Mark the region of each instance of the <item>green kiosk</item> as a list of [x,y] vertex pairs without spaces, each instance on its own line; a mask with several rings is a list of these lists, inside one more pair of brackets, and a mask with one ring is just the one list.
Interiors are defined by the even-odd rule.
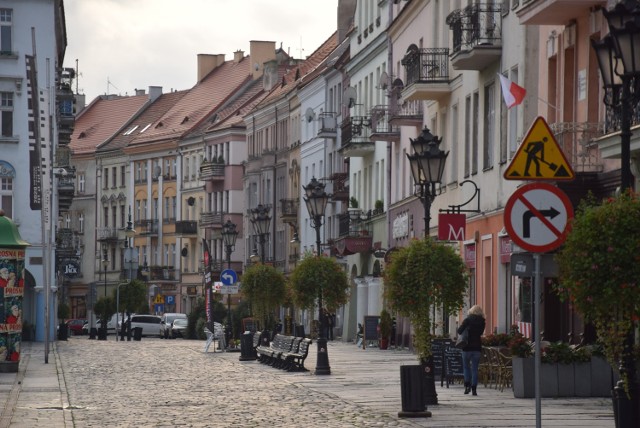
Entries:
[[4,211],[0,209],[0,372],[18,372],[20,357],[20,348],[22,337],[22,313],[24,290],[25,248],[30,245],[22,240],[15,223],[9,218],[4,216]]

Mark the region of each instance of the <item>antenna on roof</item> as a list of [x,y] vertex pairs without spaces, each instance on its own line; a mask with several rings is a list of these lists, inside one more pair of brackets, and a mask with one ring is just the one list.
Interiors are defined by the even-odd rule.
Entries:
[[117,90],[119,91],[119,88],[118,88],[114,85],[112,83],[109,79],[109,77],[107,77],[107,91],[106,93],[108,96],[109,92],[109,87],[111,86]]

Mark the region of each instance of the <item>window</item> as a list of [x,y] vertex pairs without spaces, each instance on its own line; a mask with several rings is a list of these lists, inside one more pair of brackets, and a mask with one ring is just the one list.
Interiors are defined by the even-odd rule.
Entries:
[[126,166],[121,166],[120,169],[120,175],[121,187],[126,187]]
[[172,202],[171,219],[176,220],[177,218],[177,197],[175,196],[172,197]]
[[0,9],[0,54],[5,55],[13,55],[12,46],[12,9]]
[[122,226],[125,227],[126,225],[126,212],[125,207],[126,206],[122,205],[120,207],[120,221]]
[[139,162],[137,163],[136,164],[136,169],[135,180],[139,182],[140,181],[142,180],[142,164],[143,163]]
[[109,170],[108,168],[104,168],[103,179],[103,189],[108,189]]
[[495,83],[491,83],[485,87],[484,111],[485,109],[484,139],[483,148],[483,169],[488,169],[493,166],[494,158],[494,144],[496,119],[495,102]]
[[170,199],[169,197],[165,197],[164,200],[164,218],[168,220],[170,220]]
[[154,198],[153,201],[153,213],[152,218],[153,220],[157,220],[158,219],[159,203],[158,198]]
[[465,155],[464,160],[464,177],[466,178],[470,175],[471,165],[471,152],[470,148],[471,134],[471,99],[468,95],[465,99],[465,106],[464,129],[464,151]]
[[85,174],[83,173],[78,173],[77,177],[78,179],[78,193],[80,194],[84,194],[85,190]]
[[136,200],[135,203],[135,212],[136,220],[138,221],[142,219],[143,217],[141,209],[142,209],[141,202],[140,200]]
[[114,206],[112,208],[112,227],[116,228],[115,227],[117,226],[117,208],[118,207]]
[[473,128],[472,135],[472,154],[471,173],[475,175],[478,171],[479,142],[478,132],[479,130],[479,93],[475,92],[473,95],[473,111],[472,124]]
[[166,159],[165,161],[164,174],[167,178],[171,178],[172,177],[171,170],[171,161],[170,159]]
[[104,207],[103,210],[104,228],[108,227],[109,213],[109,209],[108,207]]
[[9,92],[1,92],[0,103],[0,109],[1,113],[0,117],[2,137],[13,137],[13,93]]
[[112,188],[116,188],[117,186],[117,167],[112,167]]
[[13,179],[10,177],[0,177],[0,208],[4,210],[6,216],[13,218]]

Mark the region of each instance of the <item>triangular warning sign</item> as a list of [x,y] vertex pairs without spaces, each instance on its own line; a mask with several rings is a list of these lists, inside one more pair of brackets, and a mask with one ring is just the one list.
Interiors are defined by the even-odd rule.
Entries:
[[575,173],[564,155],[548,125],[543,117],[537,117],[531,127],[503,175],[506,180],[529,180],[534,181],[538,180],[569,181],[575,179]]

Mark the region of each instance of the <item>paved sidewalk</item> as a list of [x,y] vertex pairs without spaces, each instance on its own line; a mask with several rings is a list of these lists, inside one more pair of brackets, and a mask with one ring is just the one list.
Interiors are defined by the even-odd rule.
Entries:
[[[92,341],[84,337],[72,337],[67,342],[51,343],[48,365],[44,363],[44,343],[23,343],[19,373],[0,373],[0,398],[4,403],[0,427],[176,426],[255,427],[305,426],[340,427],[535,427],[535,401],[531,399],[515,399],[510,391],[501,392],[480,386],[477,397],[463,394],[463,387],[457,383],[449,388],[437,386],[439,405],[429,406],[432,418],[400,419],[396,416],[401,409],[400,388],[400,365],[417,363],[415,356],[406,350],[361,349],[352,344],[329,342],[329,357],[332,373],[328,376],[314,376],[316,346],[314,342],[305,366],[312,371],[304,373],[289,373],[252,361],[239,361],[239,353],[201,352],[205,342],[144,338],[139,342],[116,342],[111,335],[108,341]],[[605,428],[614,426],[611,400],[595,398],[542,399],[542,427],[592,427]]]

